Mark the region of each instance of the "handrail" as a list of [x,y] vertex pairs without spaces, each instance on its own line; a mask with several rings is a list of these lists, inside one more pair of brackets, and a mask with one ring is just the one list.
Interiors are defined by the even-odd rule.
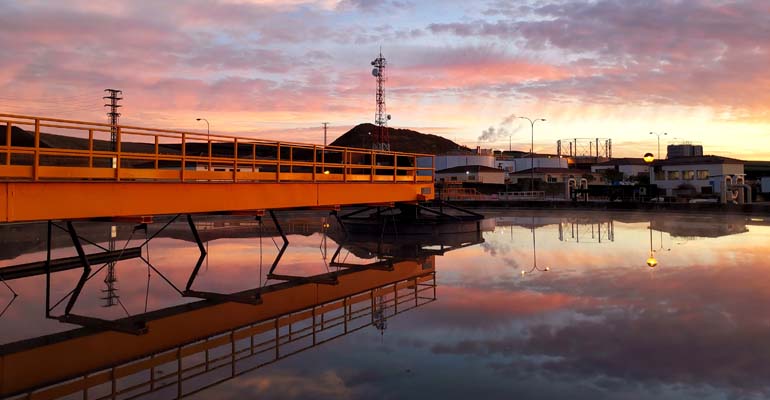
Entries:
[[[0,131],[5,131],[6,139],[0,145],[0,180],[78,180],[216,182],[277,182],[281,181],[411,183],[434,182],[433,155],[424,154],[326,146],[304,143],[284,142],[224,135],[120,125],[0,113]],[[31,135],[23,144],[14,143],[12,132],[15,125]],[[114,144],[108,139],[96,138],[96,134],[106,137],[113,132],[117,138]],[[49,127],[54,132],[41,132]]]

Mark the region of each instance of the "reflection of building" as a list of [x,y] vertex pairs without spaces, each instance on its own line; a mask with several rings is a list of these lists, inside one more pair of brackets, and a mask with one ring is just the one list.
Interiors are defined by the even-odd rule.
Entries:
[[614,242],[614,225],[613,220],[601,221],[589,221],[578,219],[569,219],[562,222],[558,225],[559,231],[559,240],[565,242],[588,243],[593,243]]
[[709,216],[711,217],[685,216],[679,216],[671,218],[654,218],[651,223],[652,229],[668,233],[673,237],[694,238],[698,237],[703,238],[712,238],[725,236],[748,232],[745,218],[722,215]]

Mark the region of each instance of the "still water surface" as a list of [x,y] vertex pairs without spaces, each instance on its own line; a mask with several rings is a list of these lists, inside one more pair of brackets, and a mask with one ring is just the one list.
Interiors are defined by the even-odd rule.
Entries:
[[[770,299],[770,223],[760,218],[691,215],[558,212],[488,212],[480,237],[466,234],[441,239],[347,240],[333,225],[325,234],[322,214],[285,214],[281,216],[290,243],[274,272],[283,275],[316,276],[339,270],[332,261],[366,266],[383,259],[395,263],[394,271],[353,269],[335,285],[317,284],[278,289],[260,305],[239,304],[220,313],[262,309],[270,310],[252,322],[281,320],[284,305],[296,313],[296,332],[313,325],[312,313],[301,316],[295,312],[309,305],[317,310],[315,324],[325,308],[338,304],[325,318],[350,321],[322,332],[290,341],[259,362],[248,357],[254,351],[247,338],[234,342],[239,361],[230,365],[230,343],[184,359],[182,366],[204,364],[203,357],[221,358],[221,364],[187,372],[189,380],[146,392],[141,398],[173,398],[178,390],[195,398],[468,398],[535,398],[682,399],[764,398],[770,395],[770,321],[767,310]],[[116,264],[113,297],[107,289],[107,269],[88,280],[72,311],[78,314],[111,320],[201,302],[194,298],[182,298],[159,274],[183,289],[200,254],[186,224],[179,222],[151,241],[149,252],[142,253],[157,270],[134,258]],[[199,291],[230,293],[277,284],[266,277],[282,243],[270,225],[262,227],[248,220],[204,219],[197,224],[209,252],[193,285]],[[64,341],[63,334],[80,327],[45,317],[45,277],[39,276],[7,281],[17,297],[0,285],[0,350],[5,356],[44,345],[40,337]],[[35,261],[45,258],[45,224],[4,230],[1,267]],[[119,398],[143,392],[126,390],[151,378],[175,376],[177,361],[120,380],[86,387],[90,399],[126,389]],[[81,272],[73,270],[53,274],[51,296],[54,302],[71,291]],[[137,246],[146,233],[120,225],[115,248]],[[109,225],[81,226],[81,234],[103,244],[109,234]],[[75,256],[61,231],[54,240],[53,258]],[[112,332],[103,338],[115,346],[131,347],[138,336]],[[186,330],[207,325],[207,317],[175,309],[174,313],[193,323]],[[390,287],[406,282],[395,290],[401,302],[396,305]],[[651,256],[659,263],[653,270],[645,264]],[[350,318],[338,310],[352,304]],[[358,302],[350,293],[370,296]],[[67,398],[83,398],[82,389]],[[364,318],[353,319],[355,306]],[[192,343],[169,343],[167,349]],[[194,391],[219,380],[223,381],[198,392]]]

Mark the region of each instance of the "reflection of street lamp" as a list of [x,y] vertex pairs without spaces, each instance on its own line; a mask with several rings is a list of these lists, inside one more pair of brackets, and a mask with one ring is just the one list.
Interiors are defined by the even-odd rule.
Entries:
[[654,135],[653,134],[657,136],[657,150],[659,156],[660,154],[660,136],[663,135],[667,135],[667,133],[662,133],[650,132],[650,135]]
[[650,233],[650,251],[648,259],[647,258],[646,263],[650,268],[654,268],[658,265],[658,261],[655,259],[654,254],[652,242],[652,227],[651,225],[652,221],[650,221],[649,229]]
[[527,117],[518,117],[521,119],[525,119],[529,121],[531,125],[531,146],[530,150],[531,170],[530,192],[534,192],[534,160],[533,156],[534,140],[534,126],[535,122],[540,121],[546,122],[545,118],[540,118],[533,120]]
[[532,233],[533,249],[533,267],[528,271],[522,270],[521,273],[522,276],[528,273],[530,273],[536,270],[543,272],[546,272],[550,270],[549,266],[541,269],[537,266],[536,255],[536,248],[535,225],[535,220],[533,215],[532,217],[532,225],[531,229]]

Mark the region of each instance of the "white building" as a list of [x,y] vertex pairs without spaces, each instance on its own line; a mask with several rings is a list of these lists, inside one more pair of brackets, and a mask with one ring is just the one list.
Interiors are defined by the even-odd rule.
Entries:
[[499,169],[481,165],[472,165],[468,166],[459,166],[435,171],[435,180],[440,183],[453,182],[468,182],[494,184],[505,184],[505,171]]
[[605,162],[599,163],[591,166],[591,171],[595,173],[600,173],[609,170],[613,170],[617,172],[623,173],[624,177],[635,177],[641,175],[648,175],[650,166],[646,164],[642,158],[615,158]]
[[495,163],[494,167],[500,168],[510,173],[531,169],[534,163],[534,168],[568,168],[568,162],[567,158],[561,157],[554,155],[538,154],[534,154],[531,159],[528,154],[521,157],[499,156],[495,159]]
[[603,179],[601,175],[591,173],[581,170],[565,168],[535,168],[534,170],[528,169],[509,174],[510,182],[512,184],[517,184],[521,180],[528,181],[532,179],[542,181],[548,183],[562,183],[574,179],[579,180],[584,177],[589,176],[593,178],[591,183],[602,183]]
[[479,165],[494,168],[496,167],[494,154],[490,151],[479,150],[475,153],[450,153],[435,156],[435,170],[437,171],[460,166],[474,166]]
[[708,155],[707,156],[685,157],[653,161],[654,172],[650,183],[657,185],[659,189],[664,191],[666,196],[676,196],[675,191],[691,190],[696,194],[708,194],[723,195],[727,186],[742,185],[744,178],[744,161],[720,156]]

